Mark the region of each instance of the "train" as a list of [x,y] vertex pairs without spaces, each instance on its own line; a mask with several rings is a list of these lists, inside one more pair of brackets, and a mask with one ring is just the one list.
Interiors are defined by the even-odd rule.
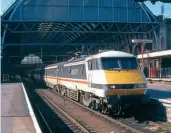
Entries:
[[141,68],[137,59],[134,55],[125,52],[117,51],[104,51],[106,52],[101,52],[94,55],[89,56],[71,60],[57,63],[55,64],[49,65],[44,68],[38,68],[32,71],[32,77],[38,82],[45,82],[48,87],[54,90],[61,95],[66,96],[86,106],[105,114],[111,113],[118,114],[124,113],[125,108],[131,105],[139,104],[143,104],[148,102],[149,98],[147,94],[147,81],[145,76]]

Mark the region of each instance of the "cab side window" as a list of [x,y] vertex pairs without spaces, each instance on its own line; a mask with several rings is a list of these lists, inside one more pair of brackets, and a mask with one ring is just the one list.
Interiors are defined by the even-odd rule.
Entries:
[[88,69],[91,70],[99,70],[99,66],[98,61],[97,59],[93,59],[89,61],[88,62]]

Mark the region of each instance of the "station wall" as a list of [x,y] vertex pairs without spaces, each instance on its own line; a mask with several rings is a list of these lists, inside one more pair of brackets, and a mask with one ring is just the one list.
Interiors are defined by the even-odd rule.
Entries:
[[171,49],[171,19],[169,18],[165,19],[160,23],[160,27],[159,42],[159,50],[166,50]]

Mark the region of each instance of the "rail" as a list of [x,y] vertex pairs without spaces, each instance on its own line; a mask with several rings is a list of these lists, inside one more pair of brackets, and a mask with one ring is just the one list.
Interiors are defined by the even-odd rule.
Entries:
[[[113,123],[114,124],[116,124],[132,132],[137,133],[142,133],[142,132],[136,129],[125,124],[118,120],[116,120],[108,116],[102,114],[87,107],[77,102],[72,100],[73,99],[69,99],[68,97],[62,97],[78,105],[79,106],[80,106],[93,113],[96,115],[97,115]],[[170,133],[171,131],[171,127],[170,129],[169,125],[165,125],[161,123],[156,122],[148,121],[148,125],[153,127],[156,126],[154,127],[158,127],[163,131],[168,131]],[[51,90],[52,92],[61,97],[61,95],[59,95],[56,91],[52,90]],[[170,102],[169,106],[169,108],[171,104]]]
[[[48,106],[54,110],[58,110],[60,112],[56,107],[56,106],[60,109],[65,113],[68,115],[64,117],[66,117],[70,116],[72,120],[69,121],[73,121],[73,120],[79,123],[76,129],[78,129],[79,125],[80,125],[88,131],[86,132],[94,132],[97,130],[93,128],[98,128],[99,124],[98,124],[95,122],[91,122],[89,121],[87,125],[86,126],[86,122],[82,119],[87,118],[86,113],[90,114],[90,118],[90,119],[94,119],[92,117],[95,119],[101,119],[105,125],[112,125],[112,126],[114,129],[113,131],[110,130],[110,133],[115,132],[119,132],[117,131],[115,131],[115,127],[116,128],[120,128],[121,130],[119,131],[124,130],[128,133],[129,132],[143,133],[144,132],[154,130],[151,128],[155,128],[156,127],[159,132],[168,131],[166,132],[171,132],[171,129],[167,123],[154,122],[148,121],[144,126],[144,123],[136,123],[136,120],[133,118],[124,118],[114,119],[110,116],[108,116],[104,115],[85,106],[79,103],[68,98],[69,97],[62,96],[55,91],[51,89],[43,90],[38,90],[36,91],[42,99]],[[75,112],[76,115],[75,116],[69,113],[72,111]],[[47,101],[50,100],[53,104],[53,105]],[[44,93],[44,97],[40,95]],[[80,108],[84,108],[84,110],[80,110]],[[58,115],[60,113],[56,112],[54,112]],[[62,101],[60,102],[55,102],[55,100],[58,101]],[[66,102],[66,104],[63,104],[63,101]],[[78,107],[74,105],[78,105],[80,107]],[[77,114],[77,110],[79,113],[81,114]],[[41,94],[38,92],[43,92]],[[89,127],[89,125],[91,126],[92,124],[92,127]],[[82,133],[83,131],[79,129]],[[71,128],[71,130],[73,129],[75,128]],[[102,133],[105,131],[103,129],[103,131]],[[95,121],[97,121],[96,120],[92,120]],[[45,92],[42,91],[47,91]],[[145,129],[146,131],[143,130]]]
[[[51,93],[55,93],[55,95],[62,98],[67,101],[69,101],[75,104],[84,109],[84,110],[89,112],[93,114],[91,115],[97,116],[97,118],[102,119],[104,119],[101,121],[105,121],[109,123],[114,126],[114,125],[119,128],[123,130],[123,129],[126,130],[128,131],[126,132],[140,133],[144,133],[134,128],[124,124],[125,123],[118,122],[120,121],[114,120],[114,119],[102,114],[91,109],[86,107],[86,106],[80,104],[66,97],[63,97],[61,96],[57,93],[53,91],[51,91]],[[56,105],[58,109],[59,108],[62,109],[59,107],[55,104],[54,103],[52,99],[50,100],[52,105],[52,102],[55,107]],[[50,99],[46,96],[43,98],[48,99]],[[63,109],[62,111],[66,113]],[[41,92],[40,94],[42,94]]]
[[72,122],[79,130],[82,130],[80,131],[84,133],[88,133],[91,132],[84,127],[78,122],[63,110],[53,102],[53,100],[49,98],[42,92],[38,90],[37,89],[37,93],[43,98],[47,100],[46,101],[54,110],[58,115],[59,113],[63,115],[64,117],[65,115],[65,119],[66,118]]

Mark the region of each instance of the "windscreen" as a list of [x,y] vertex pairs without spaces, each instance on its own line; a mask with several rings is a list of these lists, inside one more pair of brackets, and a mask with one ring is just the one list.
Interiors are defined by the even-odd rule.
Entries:
[[134,69],[138,69],[138,65],[136,59],[134,58],[103,58],[101,59],[102,63],[102,68],[105,70],[109,70],[122,69],[129,70]]

